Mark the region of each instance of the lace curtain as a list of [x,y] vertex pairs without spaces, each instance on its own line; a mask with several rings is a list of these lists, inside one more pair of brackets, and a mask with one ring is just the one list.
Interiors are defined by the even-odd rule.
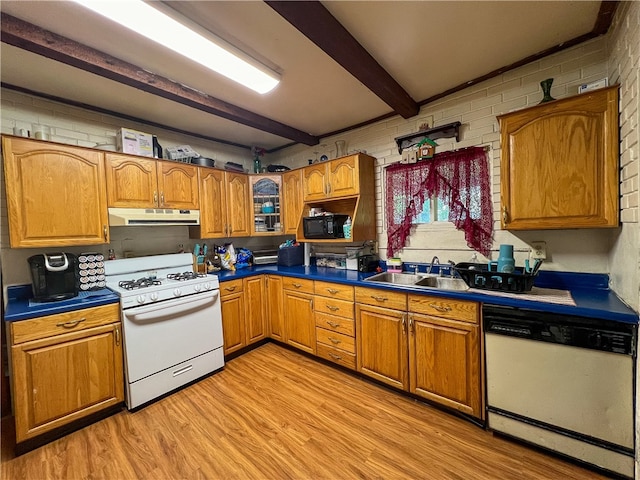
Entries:
[[417,214],[421,212],[426,201],[433,197],[437,197],[447,202],[449,207],[449,219],[459,231],[463,229],[467,246],[488,257],[492,246],[493,226],[493,217],[490,188],[489,161],[486,148],[480,147],[470,147],[462,150],[437,154],[431,159],[412,164],[394,164],[386,167],[386,214],[388,245],[387,254],[388,259],[404,247],[414,225],[413,221]]

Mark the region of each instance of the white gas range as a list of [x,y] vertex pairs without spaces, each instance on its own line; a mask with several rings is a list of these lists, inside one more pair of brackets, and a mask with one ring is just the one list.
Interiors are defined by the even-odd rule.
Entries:
[[126,402],[129,409],[133,409],[214,371],[224,367],[222,326],[219,295],[219,284],[217,276],[193,273],[193,255],[184,253],[115,260],[105,262],[106,285],[120,296],[124,342]]

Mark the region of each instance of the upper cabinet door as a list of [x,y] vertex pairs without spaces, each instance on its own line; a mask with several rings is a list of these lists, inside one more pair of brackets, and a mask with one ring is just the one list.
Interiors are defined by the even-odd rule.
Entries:
[[178,162],[164,161],[157,161],[157,167],[159,194],[159,208],[188,209],[199,209],[199,196],[197,167],[193,165]]
[[282,196],[281,185],[282,179],[280,175],[251,175],[249,177],[251,192],[251,204],[250,211],[253,215],[252,226],[252,235],[282,235],[282,222],[281,212]]
[[199,168],[200,182],[200,225],[197,227],[190,227],[190,234],[193,229],[197,230],[195,238],[221,238],[226,237],[226,196],[224,171],[208,168]]
[[306,167],[303,170],[303,184],[304,200],[307,201],[321,200],[325,199],[327,195],[326,186],[326,164],[322,163]]
[[302,170],[293,170],[282,175],[283,189],[283,208],[282,217],[284,225],[284,234],[289,234],[296,235],[298,223],[302,215],[303,203]]
[[137,208],[156,208],[158,204],[158,186],[155,160],[139,158],[126,155],[119,155],[107,153],[106,158],[106,172],[108,203],[108,207]]
[[104,159],[104,152],[19,138],[3,137],[3,151],[10,240],[11,247],[43,247],[100,244],[109,243],[108,217]]
[[328,179],[327,189],[329,198],[344,197],[344,196],[357,195],[359,192],[359,180],[357,156],[344,157],[327,163]]
[[501,138],[501,172],[502,228],[512,230],[614,227],[618,225],[619,218],[618,87],[615,86],[544,104],[500,116]]
[[239,237],[250,236],[251,232],[250,220],[251,216],[249,209],[253,207],[249,203],[249,182],[247,174],[225,172],[226,178],[227,202],[227,222],[228,224],[227,237]]

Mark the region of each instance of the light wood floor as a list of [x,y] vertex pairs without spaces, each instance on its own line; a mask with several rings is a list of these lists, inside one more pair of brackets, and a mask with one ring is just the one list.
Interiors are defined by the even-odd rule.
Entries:
[[604,477],[498,437],[468,422],[273,344],[267,344],[227,363],[223,371],[133,413],[126,410],[14,459],[11,442],[6,440],[10,431],[3,424],[1,479],[47,479],[357,479],[595,479]]

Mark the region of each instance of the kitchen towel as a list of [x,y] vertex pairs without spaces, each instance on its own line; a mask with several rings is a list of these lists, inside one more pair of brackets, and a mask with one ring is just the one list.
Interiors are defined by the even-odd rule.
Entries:
[[498,291],[479,289],[470,288],[469,292],[513,298],[524,300],[535,301],[559,304],[573,306],[577,306],[570,292],[571,291],[545,288],[539,288],[534,286],[528,293],[514,293]]

